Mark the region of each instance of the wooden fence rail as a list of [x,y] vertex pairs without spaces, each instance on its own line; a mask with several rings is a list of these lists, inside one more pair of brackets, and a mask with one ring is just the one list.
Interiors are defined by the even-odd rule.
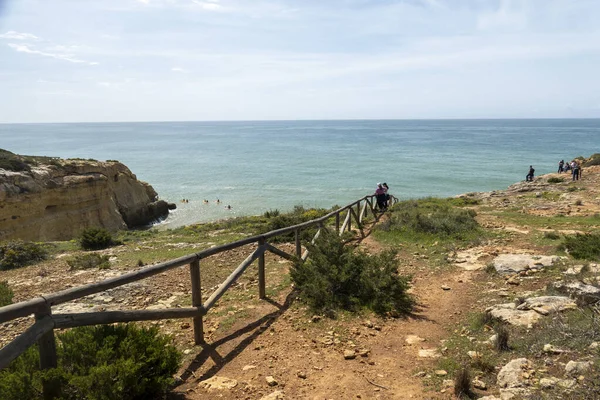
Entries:
[[[264,234],[246,238],[161,263],[99,282],[65,290],[0,308],[0,323],[35,314],[35,323],[24,332],[0,350],[0,369],[7,367],[13,360],[34,344],[38,343],[40,350],[40,368],[45,369],[55,367],[57,362],[54,329],[71,328],[81,326],[126,322],[181,318],[193,318],[195,344],[204,344],[203,317],[249,267],[258,259],[259,298],[266,298],[265,265],[265,252],[269,251],[288,260],[306,260],[309,255],[308,249],[302,252],[301,231],[315,226],[320,228],[310,242],[314,244],[330,219],[335,218],[335,229],[340,235],[351,230],[352,218],[363,236],[363,221],[369,211],[378,219],[379,211],[375,208],[374,195],[369,195],[314,220],[268,232]],[[56,305],[108,290],[159,274],[185,265],[189,265],[192,294],[192,307],[151,310],[107,311],[83,313],[52,314],[51,308]],[[258,246],[225,280],[202,304],[202,297],[200,275],[200,261],[216,254],[254,243]],[[294,232],[295,240],[295,254],[289,254],[267,242],[270,238]],[[45,397],[51,398],[55,388],[44,388]],[[346,216],[340,229],[340,215],[345,212]],[[390,195],[390,203],[394,204],[398,199]]]

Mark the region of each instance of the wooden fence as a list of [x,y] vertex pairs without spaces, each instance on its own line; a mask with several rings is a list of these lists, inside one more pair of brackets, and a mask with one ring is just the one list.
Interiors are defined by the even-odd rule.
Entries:
[[[375,202],[375,196],[369,195],[317,219],[222,245],[148,267],[106,280],[45,295],[29,300],[0,308],[0,324],[9,321],[34,314],[36,320],[32,326],[0,350],[0,369],[7,367],[12,361],[35,343],[39,344],[40,360],[40,368],[45,369],[57,367],[57,359],[54,329],[113,323],[181,318],[193,318],[195,344],[204,344],[203,317],[254,261],[258,259],[258,276],[259,298],[265,299],[265,252],[269,251],[288,260],[300,259],[304,262],[308,257],[308,250],[302,251],[300,234],[303,230],[314,227],[319,228],[312,240],[313,244],[330,219],[335,218],[335,230],[341,234],[352,229],[353,220],[363,237],[363,220],[369,211],[377,218],[379,214]],[[189,266],[191,282],[192,307],[154,310],[103,311],[97,312],[58,314],[52,314],[52,306],[60,304],[127,284],[185,265]],[[237,248],[252,243],[257,243],[258,247],[240,264],[210,296],[206,301],[202,304],[202,287],[200,277],[200,260],[216,254]],[[295,232],[295,254],[289,254],[267,242],[270,238]],[[398,199],[390,195],[390,203],[394,204]],[[345,217],[341,224],[344,213]]]

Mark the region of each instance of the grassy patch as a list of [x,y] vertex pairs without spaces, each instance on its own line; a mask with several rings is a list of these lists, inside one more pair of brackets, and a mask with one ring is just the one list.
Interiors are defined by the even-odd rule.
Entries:
[[490,214],[497,216],[500,220],[514,225],[527,226],[540,229],[545,228],[549,226],[556,230],[570,229],[587,230],[594,230],[600,228],[600,215],[584,216],[569,216],[568,218],[564,215],[560,214],[553,216],[539,216],[522,213],[520,210],[495,211]]
[[13,292],[6,281],[2,281],[1,283],[0,281],[0,307],[1,307],[12,304],[13,294],[14,296]]
[[67,260],[67,263],[71,270],[78,270],[95,268],[102,269],[109,269],[110,267],[109,257],[105,255],[101,255],[97,253],[87,253],[89,254],[78,255],[74,257]]
[[425,243],[441,242],[451,242],[474,243],[478,242],[483,233],[475,219],[476,214],[474,210],[460,208],[455,206],[456,202],[463,199],[448,199],[427,198],[415,201],[403,201],[393,206],[390,219],[376,227],[376,232],[385,232],[390,235],[395,236],[397,240]]
[[556,177],[552,177],[548,179],[548,183],[553,183],[551,184],[558,183],[562,183],[566,180],[564,178]]

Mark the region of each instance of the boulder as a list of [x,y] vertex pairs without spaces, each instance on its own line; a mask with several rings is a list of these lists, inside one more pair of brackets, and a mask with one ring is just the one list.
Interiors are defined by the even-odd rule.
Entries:
[[516,308],[521,311],[532,310],[544,315],[550,315],[548,314],[559,312],[570,309],[576,309],[577,307],[576,303],[570,298],[562,296],[541,296],[537,297],[528,298]]
[[531,362],[525,358],[520,358],[512,360],[504,366],[502,368],[498,374],[497,381],[498,386],[502,388],[516,388],[526,386],[528,385],[528,381],[523,378],[523,372],[531,368]]
[[532,269],[540,269],[551,266],[561,258],[557,256],[538,256],[519,254],[502,254],[493,259],[493,264],[496,270],[499,274],[505,274],[509,275],[516,274]]
[[560,293],[568,295],[572,298],[576,300],[579,305],[587,305],[595,303],[600,301],[600,288],[590,285],[585,284],[580,282],[556,282],[552,285],[554,289]]
[[565,367],[565,373],[567,376],[576,377],[583,374],[589,370],[594,364],[590,361],[581,362],[573,361],[569,361]]
[[522,326],[530,328],[541,318],[540,314],[533,310],[529,310],[525,311],[516,309],[515,303],[506,303],[490,307],[486,310],[493,318],[498,319],[515,326]]

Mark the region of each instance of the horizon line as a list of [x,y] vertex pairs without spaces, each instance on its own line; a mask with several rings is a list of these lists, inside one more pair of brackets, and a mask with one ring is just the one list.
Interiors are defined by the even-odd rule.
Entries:
[[143,121],[139,120],[123,121],[83,121],[41,122],[0,122],[0,125],[29,125],[42,124],[46,125],[51,124],[112,124],[135,123],[204,123],[232,123],[255,122],[325,122],[348,121],[494,121],[511,120],[515,121],[522,120],[599,120],[600,117],[510,117],[506,118],[367,118],[313,119],[261,119],[219,120],[147,120]]

